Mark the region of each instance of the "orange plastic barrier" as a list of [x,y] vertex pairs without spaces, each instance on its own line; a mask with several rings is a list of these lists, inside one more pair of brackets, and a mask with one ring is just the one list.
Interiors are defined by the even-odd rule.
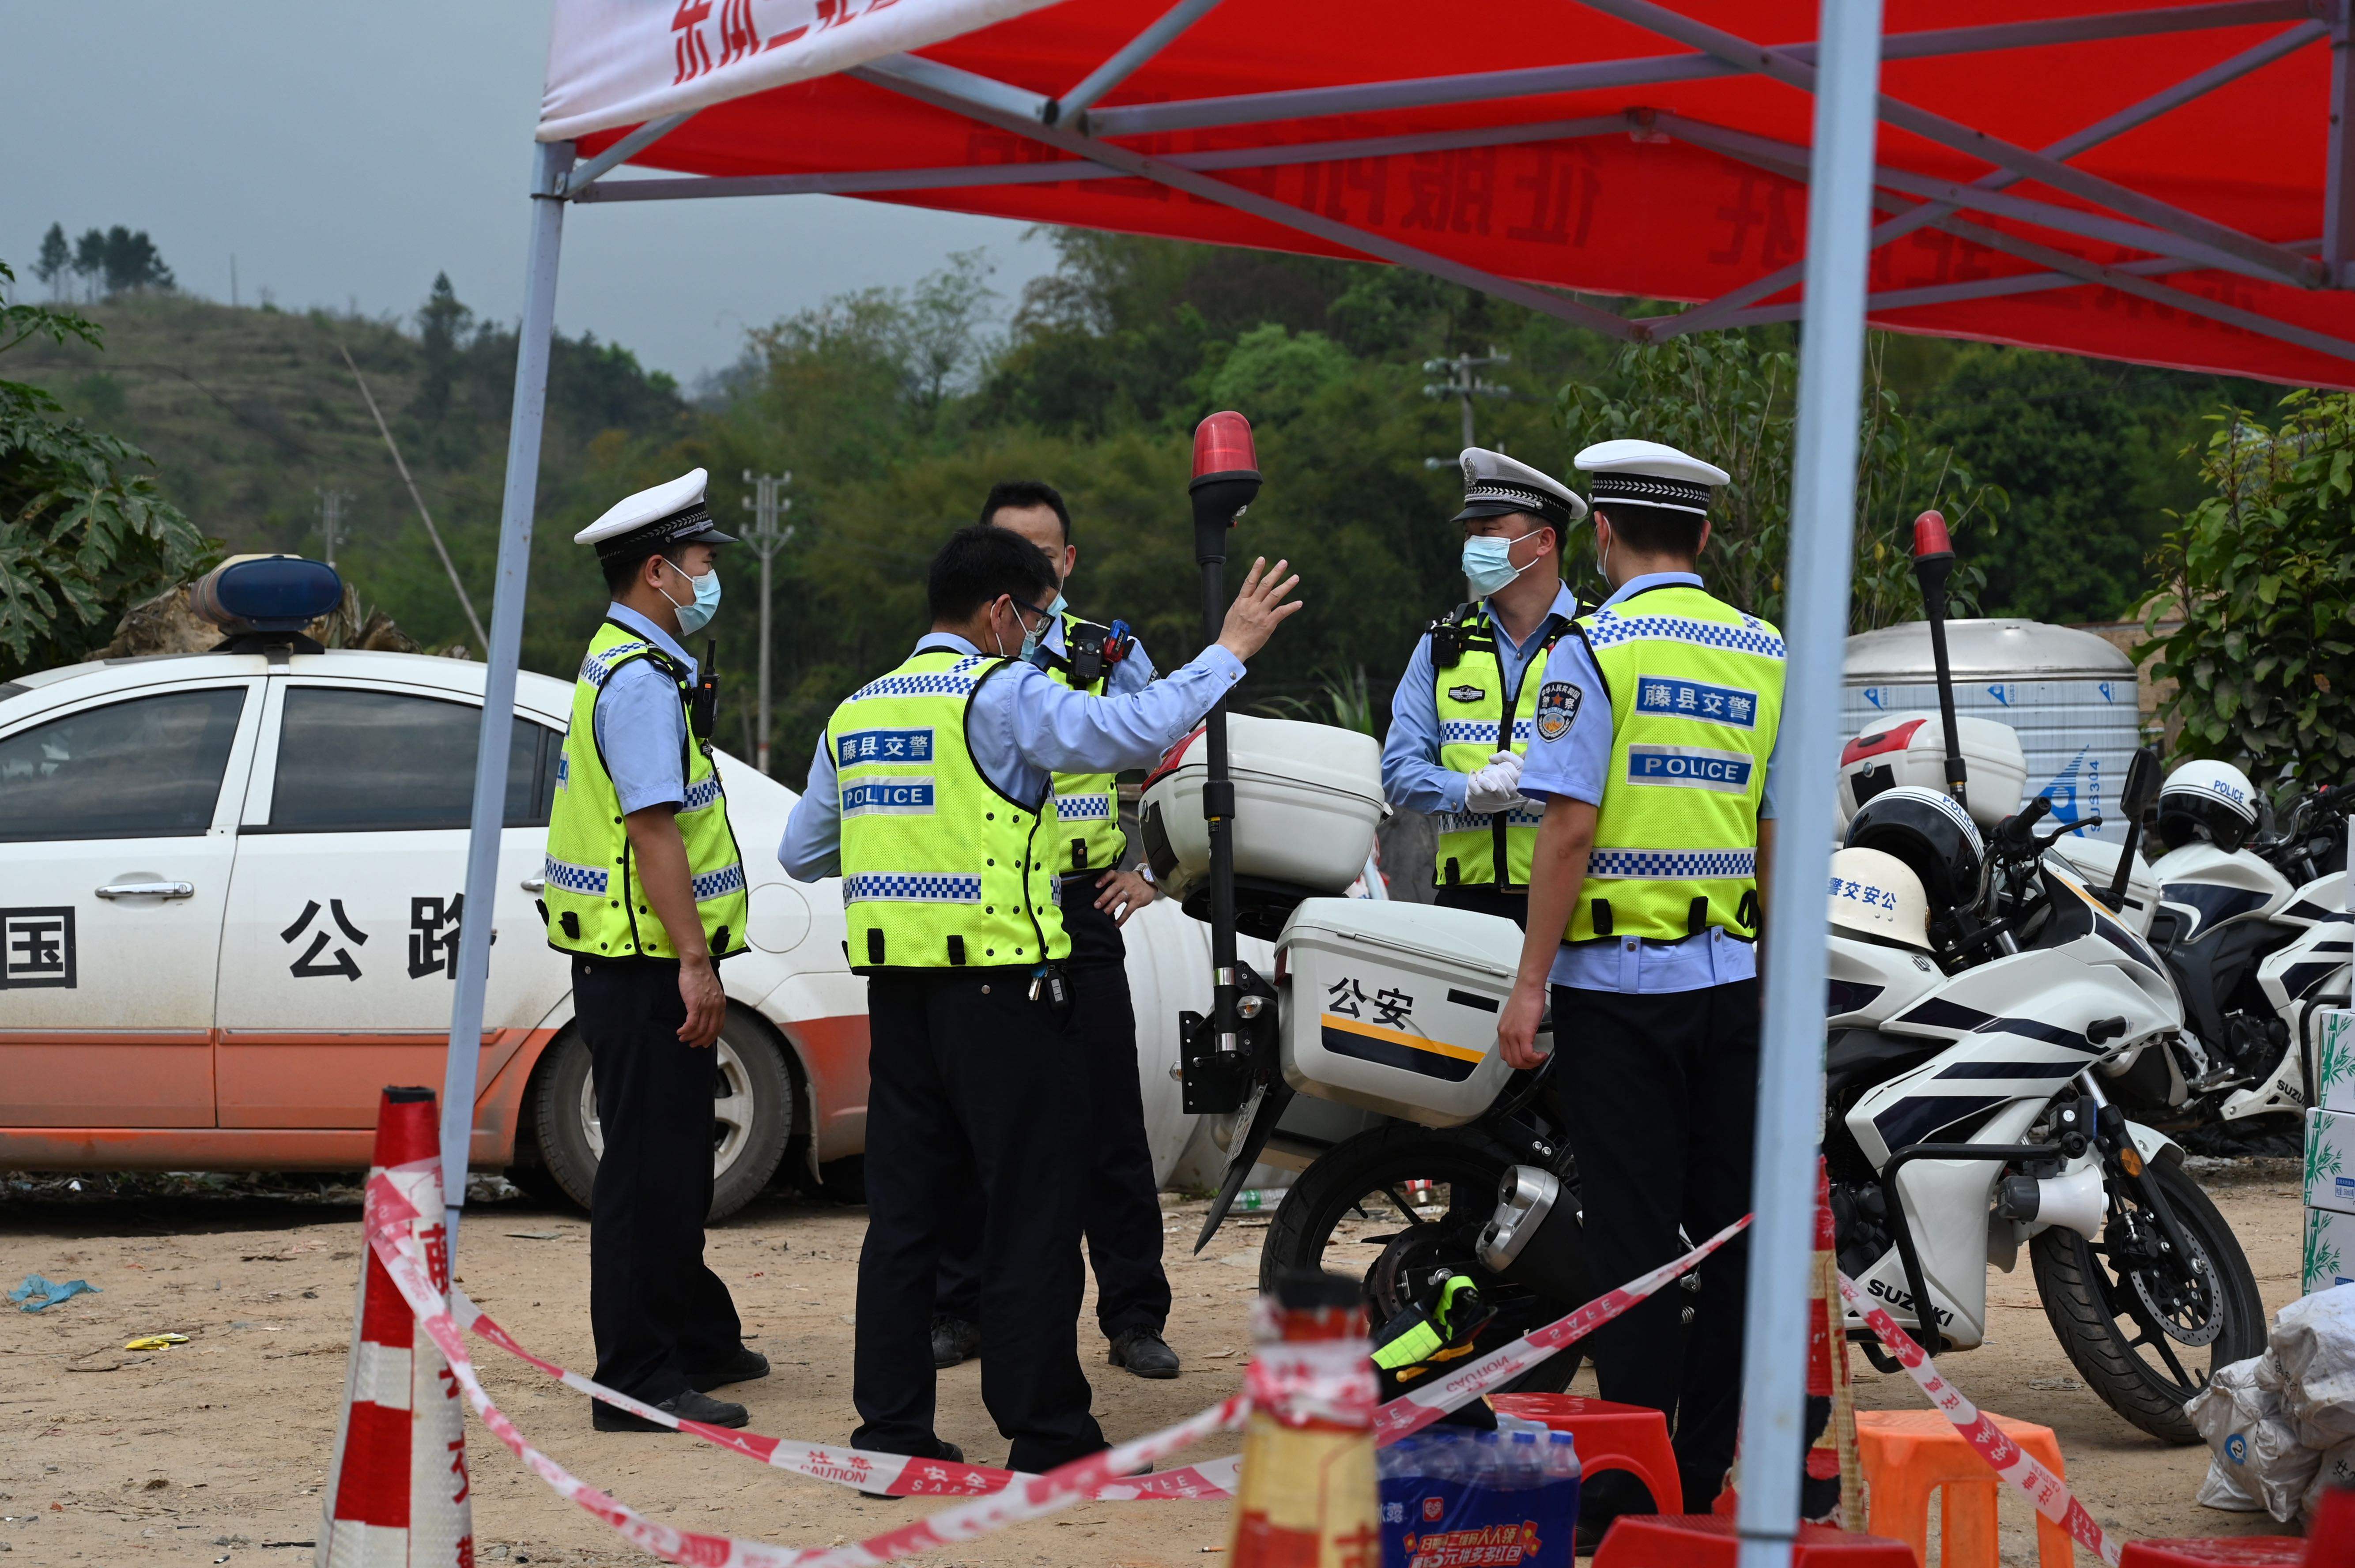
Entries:
[[[1931,1494],[1944,1488],[1941,1568],[1998,1568],[1997,1502],[2001,1482],[1944,1413],[1937,1411],[1859,1412],[1857,1418],[1860,1456],[1870,1499],[1870,1530],[1909,1541],[1920,1563],[1927,1565],[1927,1520]],[[2059,1445],[2051,1428],[1984,1412],[1999,1431],[2059,1477],[2064,1475]],[[2064,1529],[2039,1515],[2038,1541],[2040,1568],[2074,1568],[2073,1543]]]
[[1617,1469],[1632,1473],[1650,1489],[1657,1512],[1671,1515],[1682,1513],[1681,1485],[1665,1415],[1657,1410],[1570,1394],[1529,1393],[1491,1395],[1489,1403],[1497,1414],[1542,1423],[1550,1429],[1573,1434],[1582,1477],[1590,1478],[1598,1471]]

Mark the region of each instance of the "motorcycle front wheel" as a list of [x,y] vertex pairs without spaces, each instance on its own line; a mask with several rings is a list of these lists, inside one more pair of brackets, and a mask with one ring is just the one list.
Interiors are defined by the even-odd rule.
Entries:
[[[1412,1304],[1416,1289],[1436,1266],[1469,1275],[1497,1311],[1464,1360],[1469,1361],[1583,1304],[1551,1301],[1488,1272],[1474,1255],[1479,1232],[1495,1210],[1501,1177],[1516,1162],[1507,1148],[1472,1129],[1438,1130],[1396,1122],[1350,1137],[1320,1157],[1294,1184],[1276,1211],[1262,1252],[1261,1290],[1271,1294],[1280,1275],[1295,1270],[1323,1270],[1360,1281],[1369,1328],[1377,1328]],[[1559,1392],[1569,1386],[1582,1359],[1575,1344],[1543,1360],[1501,1391]]]
[[2101,1399],[2130,1424],[2164,1441],[2185,1445],[2200,1440],[2182,1408],[2222,1366],[2260,1353],[2265,1345],[2266,1320],[2254,1275],[2234,1234],[2204,1192],[2176,1160],[2152,1161],[2150,1172],[2196,1255],[2185,1260],[2158,1245],[2161,1231],[2137,1184],[2116,1187],[2102,1242],[2091,1243],[2076,1232],[2054,1225],[2030,1242],[2032,1267],[2048,1319],[2070,1361]]

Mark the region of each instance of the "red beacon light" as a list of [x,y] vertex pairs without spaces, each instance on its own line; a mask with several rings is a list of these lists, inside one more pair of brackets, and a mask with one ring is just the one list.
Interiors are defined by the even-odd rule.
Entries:
[[1253,438],[1249,421],[1238,411],[1227,411],[1212,413],[1200,421],[1195,432],[1191,489],[1214,481],[1247,477],[1255,481],[1259,478]]
[[1913,554],[1917,561],[1952,560],[1954,551],[1945,521],[1941,512],[1934,509],[1924,511],[1917,517],[1914,525]]

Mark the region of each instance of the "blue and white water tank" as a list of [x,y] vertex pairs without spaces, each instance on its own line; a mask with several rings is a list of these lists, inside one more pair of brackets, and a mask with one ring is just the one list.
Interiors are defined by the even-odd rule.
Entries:
[[[2021,620],[1968,619],[1947,622],[1947,641],[1958,712],[2009,724],[2018,734],[2029,764],[2028,791],[2051,796],[2055,820],[2080,821],[2099,812],[2105,825],[2094,836],[2115,842],[2123,835],[2117,795],[2129,758],[2141,741],[2137,670],[2126,655],[2099,635],[2068,627]],[[1882,713],[1937,710],[1938,699],[1927,623],[1916,621],[1849,637],[1843,704],[1844,741]]]

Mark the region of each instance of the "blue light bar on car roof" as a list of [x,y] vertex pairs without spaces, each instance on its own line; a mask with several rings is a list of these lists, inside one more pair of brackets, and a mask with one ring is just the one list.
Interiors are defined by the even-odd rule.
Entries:
[[190,590],[190,606],[200,618],[227,631],[296,632],[341,605],[344,589],[336,571],[325,563],[293,555],[244,555],[231,558],[199,580]]

